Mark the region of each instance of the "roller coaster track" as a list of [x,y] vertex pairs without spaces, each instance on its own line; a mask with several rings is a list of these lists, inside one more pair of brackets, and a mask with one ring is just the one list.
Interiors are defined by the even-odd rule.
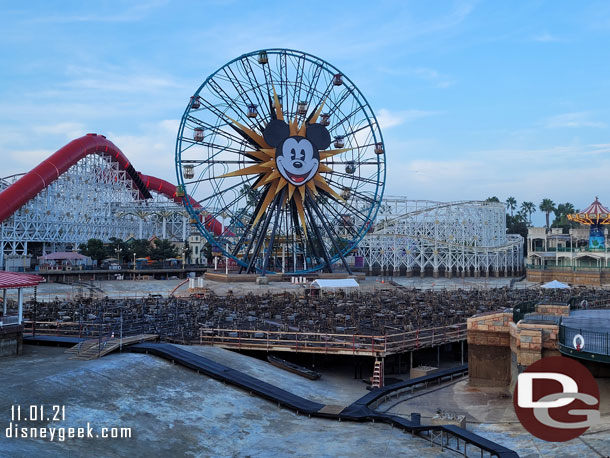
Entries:
[[[29,172],[24,174],[17,174],[1,179],[4,188],[0,192],[0,223],[5,221],[36,195],[56,180],[65,172],[79,161],[89,155],[95,154],[110,157],[112,161],[118,164],[119,168],[127,173],[140,193],[141,198],[148,199],[152,197],[150,191],[162,194],[176,203],[181,204],[187,199],[195,209],[202,209],[201,205],[189,196],[182,197],[177,195],[176,186],[162,179],[142,174],[136,171],[131,163],[121,150],[104,136],[91,133],[72,141],[54,153]],[[205,219],[205,226],[219,236],[222,230],[222,224],[208,214],[200,216]],[[10,179],[19,176],[17,180],[11,183]]]

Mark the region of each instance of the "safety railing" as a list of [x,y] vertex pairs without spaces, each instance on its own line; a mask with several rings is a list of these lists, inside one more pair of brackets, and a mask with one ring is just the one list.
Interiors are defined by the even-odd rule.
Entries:
[[0,317],[0,327],[19,324],[19,317],[17,316],[7,316],[9,315]]
[[430,328],[386,335],[370,335],[280,331],[209,328],[201,328],[199,343],[241,349],[256,349],[268,351],[285,351],[326,353],[386,355],[423,348],[427,348],[447,343],[460,341],[466,339],[466,322],[442,327]]
[[[559,342],[560,350],[569,350],[572,355],[577,356],[579,352],[585,355],[592,354],[610,357],[610,333],[606,332],[601,332],[586,330],[570,327],[560,324],[559,329]],[[573,350],[577,351],[574,354]],[[586,356],[582,356],[588,359]]]
[[23,321],[25,334],[65,337],[96,338],[103,336],[109,333],[112,325],[111,323],[82,322],[42,321]]
[[586,266],[547,266],[527,264],[525,268],[531,270],[552,271],[571,272],[575,271],[584,272],[610,272],[610,267]]
[[586,252],[605,252],[607,248],[601,248],[579,247],[572,247],[574,248],[566,247],[542,247],[538,246],[533,248],[532,252],[571,252],[575,253]]
[[527,313],[532,313],[536,311],[536,305],[540,302],[536,301],[528,301],[519,304],[513,308],[513,323],[517,323],[524,318]]

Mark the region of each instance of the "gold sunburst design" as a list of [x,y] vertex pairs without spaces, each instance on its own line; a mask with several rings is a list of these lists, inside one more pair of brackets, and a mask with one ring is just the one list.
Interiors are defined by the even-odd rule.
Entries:
[[[319,164],[315,175],[300,185],[296,185],[288,181],[281,172],[276,161],[276,148],[268,144],[263,135],[256,132],[235,120],[228,118],[234,126],[250,138],[259,148],[255,150],[243,152],[245,155],[255,160],[256,164],[231,172],[222,175],[218,178],[253,175],[259,175],[252,188],[267,187],[264,195],[262,204],[252,224],[256,224],[265,213],[278,194],[287,186],[287,192],[283,193],[282,200],[279,204],[281,209],[293,200],[305,235],[307,231],[305,213],[305,203],[308,195],[315,199],[321,190],[339,201],[344,200],[326,181],[322,174],[332,174],[334,170],[323,162],[328,159],[353,148],[344,148],[319,151]],[[323,100],[310,118],[305,120],[299,126],[297,114],[293,120],[288,123],[290,137],[305,137],[309,126],[315,124],[324,106]],[[277,120],[284,121],[284,114],[276,91],[273,87],[274,107]]]

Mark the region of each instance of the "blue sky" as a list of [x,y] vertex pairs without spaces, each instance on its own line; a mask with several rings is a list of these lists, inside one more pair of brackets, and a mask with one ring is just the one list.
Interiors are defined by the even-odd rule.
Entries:
[[[381,122],[386,145],[388,170],[385,194],[444,201],[512,196],[538,204],[545,197],[584,208],[598,195],[601,201],[610,206],[610,193],[606,178],[610,165],[610,2],[572,2],[564,1],[482,2],[362,1],[259,2],[217,1],[69,2],[4,2],[0,8],[0,129],[0,176],[27,171],[72,139],[91,131],[104,134],[122,149],[138,170],[175,182],[173,156],[178,124],[189,98],[208,75],[233,58],[258,48],[283,47],[304,50],[332,63],[353,80],[367,98]],[[534,222],[543,223],[540,211]]]

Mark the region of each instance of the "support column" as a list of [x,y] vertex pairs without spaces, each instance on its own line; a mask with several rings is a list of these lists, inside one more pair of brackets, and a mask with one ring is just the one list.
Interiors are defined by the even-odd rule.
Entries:
[[461,363],[463,366],[464,362],[464,341],[462,340],[460,341],[461,347]]
[[23,290],[22,288],[18,288],[18,324],[22,324],[23,310]]
[[7,314],[7,290],[5,289],[3,289],[3,316],[6,316]]

